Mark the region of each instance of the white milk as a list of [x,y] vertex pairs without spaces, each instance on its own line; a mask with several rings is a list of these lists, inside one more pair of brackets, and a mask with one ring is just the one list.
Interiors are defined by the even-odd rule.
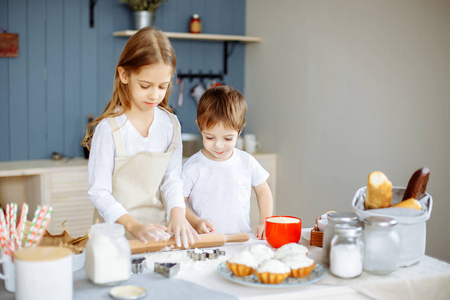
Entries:
[[300,221],[299,219],[283,217],[274,217],[272,218],[268,218],[267,220],[268,222],[277,223],[289,224],[292,223],[299,223]]

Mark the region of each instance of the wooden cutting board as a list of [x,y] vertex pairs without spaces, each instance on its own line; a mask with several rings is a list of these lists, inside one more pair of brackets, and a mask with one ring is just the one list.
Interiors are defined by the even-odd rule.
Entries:
[[[246,233],[233,234],[229,235],[219,234],[209,233],[211,234],[200,234],[201,240],[195,241],[194,245],[190,245],[190,248],[201,248],[214,247],[221,246],[228,242],[244,242],[249,240],[249,235]],[[166,247],[170,247],[172,249],[185,249],[182,247],[177,247],[174,236],[167,241],[150,241],[146,244],[141,241],[137,240],[128,240],[131,248],[131,253],[133,254],[158,251],[162,250]]]

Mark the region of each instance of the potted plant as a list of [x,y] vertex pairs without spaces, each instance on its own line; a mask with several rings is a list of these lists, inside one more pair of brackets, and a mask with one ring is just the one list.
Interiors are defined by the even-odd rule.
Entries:
[[164,2],[168,0],[121,0],[121,2],[128,4],[130,8],[134,11],[135,23],[136,30],[140,29],[147,26],[151,26],[154,15],[154,13],[158,7]]

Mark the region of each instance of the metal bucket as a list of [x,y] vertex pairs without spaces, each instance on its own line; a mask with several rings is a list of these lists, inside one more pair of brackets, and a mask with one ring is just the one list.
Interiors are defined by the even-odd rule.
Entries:
[[148,11],[136,11],[134,12],[135,22],[135,29],[138,30],[144,27],[151,26],[152,24],[153,17],[153,13],[152,13]]

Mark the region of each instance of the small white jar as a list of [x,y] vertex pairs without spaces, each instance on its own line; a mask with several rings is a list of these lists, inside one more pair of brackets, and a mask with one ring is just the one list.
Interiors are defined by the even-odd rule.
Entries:
[[358,218],[356,214],[352,212],[331,212],[327,214],[327,224],[324,230],[323,239],[322,262],[325,266],[329,266],[330,262],[330,249],[331,241],[335,233],[335,226],[339,224],[346,224],[354,226],[359,226],[359,222]]
[[345,224],[337,224],[335,227],[335,234],[331,241],[330,250],[330,272],[335,276],[342,278],[353,278],[361,275],[363,268],[363,244],[361,240],[362,228]]
[[92,282],[98,285],[105,285],[109,286],[116,285],[129,279],[131,275],[131,250],[128,241],[125,237],[125,230],[123,226],[118,224],[101,223],[103,224],[96,224],[91,227],[90,237],[85,249],[86,255],[86,275]]
[[378,216],[372,216],[364,219],[364,224],[363,239],[365,247],[364,256],[364,270],[369,273],[377,275],[386,275],[394,271],[398,270],[399,266],[400,240],[398,232],[396,230],[397,221],[393,218]]

